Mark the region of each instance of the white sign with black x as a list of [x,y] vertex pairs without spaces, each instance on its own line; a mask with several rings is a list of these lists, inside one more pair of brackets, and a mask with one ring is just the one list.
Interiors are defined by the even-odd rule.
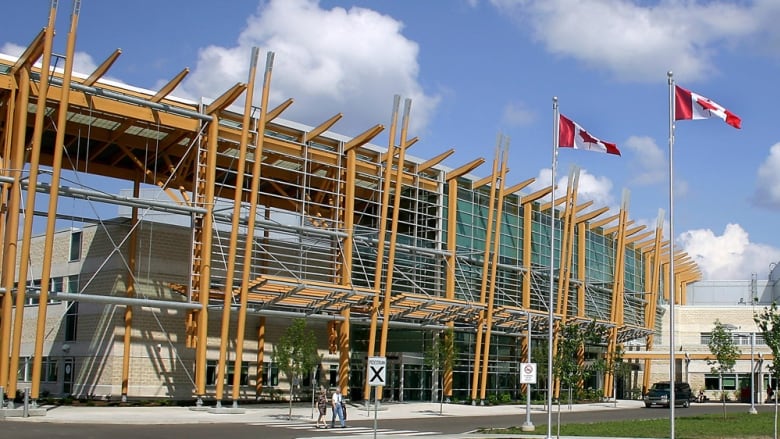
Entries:
[[368,364],[369,386],[385,386],[386,368],[386,357],[368,357]]

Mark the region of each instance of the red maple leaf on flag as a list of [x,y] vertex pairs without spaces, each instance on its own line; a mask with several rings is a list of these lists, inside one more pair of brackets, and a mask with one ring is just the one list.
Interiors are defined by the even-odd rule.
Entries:
[[717,111],[721,110],[719,106],[714,105],[709,99],[705,99],[699,98],[700,99],[696,99],[696,103],[700,105],[703,109],[711,111]]
[[584,142],[589,143],[593,143],[597,144],[601,142],[600,140],[592,136],[586,131],[581,129],[579,132],[580,136],[583,140]]

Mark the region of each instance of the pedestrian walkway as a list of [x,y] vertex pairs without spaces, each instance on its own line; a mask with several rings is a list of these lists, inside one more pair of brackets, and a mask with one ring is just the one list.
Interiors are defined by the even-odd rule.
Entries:
[[[348,428],[316,429],[315,422],[318,413],[310,404],[294,403],[292,409],[286,403],[247,405],[236,408],[196,407],[101,407],[79,406],[44,406],[45,415],[26,417],[6,417],[6,421],[21,422],[38,422],[86,424],[192,424],[242,423],[252,425],[276,426],[299,430],[301,439],[332,438],[336,432],[347,433],[351,436],[374,435],[373,427],[351,426],[349,421],[382,419],[404,419],[434,417],[513,415],[525,415],[526,404],[488,406],[415,402],[411,403],[381,403],[376,411],[373,405],[349,404],[348,409]],[[637,408],[643,405],[642,401],[622,401],[570,405],[562,405],[561,410],[565,412],[572,411],[603,410]],[[399,430],[383,429],[379,437],[418,437],[432,438],[454,437],[433,431]],[[501,435],[500,438],[545,438],[545,432],[537,430],[531,434],[513,435]],[[544,405],[530,405],[530,413],[547,413]],[[480,434],[464,434],[456,437],[488,439],[494,437]]]
[[[17,417],[7,417],[8,420],[20,420],[32,422],[124,424],[235,423],[250,423],[268,420],[305,420],[313,422],[317,415],[316,410],[310,404],[294,403],[291,410],[287,403],[277,404],[248,404],[235,409],[226,406],[220,409],[205,406],[201,407],[141,407],[125,406],[121,407],[73,406],[43,406],[46,415],[25,418]],[[398,403],[380,403],[376,414],[379,419],[397,419],[431,417],[439,417],[524,414],[526,410],[526,404],[485,406],[461,404],[443,404],[426,402]],[[642,401],[622,401],[570,405],[561,405],[561,411],[605,410],[612,408],[637,408],[642,406]],[[368,406],[357,403],[347,405],[349,419],[373,419],[375,412],[373,403]],[[530,405],[531,413],[547,412],[544,405]]]

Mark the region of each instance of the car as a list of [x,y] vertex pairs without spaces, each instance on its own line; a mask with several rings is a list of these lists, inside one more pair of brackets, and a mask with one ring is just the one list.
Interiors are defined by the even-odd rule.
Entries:
[[[655,382],[646,394],[643,399],[645,406],[649,408],[655,405],[670,407],[670,390],[671,386],[669,381]],[[686,382],[675,382],[674,389],[675,406],[689,407],[690,403],[693,398],[693,394],[690,385]]]

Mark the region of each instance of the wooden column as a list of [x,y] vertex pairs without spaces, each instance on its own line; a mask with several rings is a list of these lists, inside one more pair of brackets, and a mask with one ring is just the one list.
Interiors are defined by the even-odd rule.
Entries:
[[266,317],[259,317],[257,332],[257,358],[256,377],[255,394],[256,398],[260,398],[262,391],[264,382],[263,380],[264,368],[263,370],[264,358],[265,335],[266,323]]
[[[500,172],[500,181],[497,194],[497,208],[492,245],[493,249],[490,253],[489,285],[488,292],[485,332],[485,336],[483,345],[481,378],[480,389],[480,399],[484,401],[486,396],[490,347],[492,328],[494,307],[495,289],[495,284],[498,268],[498,256],[500,249],[501,234],[503,210],[505,194],[505,183],[507,170],[508,152],[506,142]],[[507,138],[503,138],[505,142]]]
[[46,328],[48,297],[50,281],[57,208],[59,196],[59,188],[61,177],[63,152],[65,148],[64,144],[68,113],[73,63],[75,52],[76,32],[80,9],[80,0],[74,2],[67,45],[65,66],[63,74],[62,95],[59,105],[58,112],[57,130],[55,138],[55,150],[52,162],[52,173],[50,181],[51,186],[50,190],[42,267],[41,284],[41,293],[39,299],[36,334],[35,341],[31,397],[37,400],[40,390],[40,377]]
[[[499,149],[497,147],[495,152],[492,171],[489,180],[490,184],[485,241],[485,246],[483,257],[482,277],[480,293],[480,305],[486,305],[487,285],[487,281],[489,266],[489,254],[491,245],[491,241],[493,222],[493,214],[496,192],[496,181],[498,177],[499,163]],[[474,363],[472,375],[471,398],[473,403],[477,397],[479,383],[485,314],[484,310],[479,312],[476,330],[476,337],[474,355]],[[473,184],[472,189],[476,192],[478,188],[487,183],[487,178]]]
[[[447,244],[445,294],[446,299],[455,299],[455,294],[457,255],[457,223],[458,201],[458,179],[479,166],[484,163],[484,159],[479,158],[448,173],[446,177],[448,192]],[[444,395],[448,398],[452,396],[453,376],[453,372],[451,366],[444,371],[443,382],[443,387]],[[446,325],[451,329],[455,327],[451,321]]]
[[[258,121],[254,131],[254,157],[249,195],[250,200],[249,211],[253,213],[257,211],[264,141],[265,126],[268,118],[268,104],[274,56],[274,52],[267,52],[263,84],[261,95],[261,109]],[[249,279],[251,274],[252,260],[252,252],[254,243],[256,214],[251,214],[247,220],[247,230],[246,243],[243,256],[244,268],[241,279],[240,292],[240,308],[237,329],[239,340],[236,351],[236,368],[240,370],[243,359],[243,335],[245,331]],[[265,318],[261,316],[258,332],[259,358],[258,371],[258,378],[261,375],[265,325]],[[240,374],[234,374],[234,379],[232,385],[232,398],[235,402],[239,398],[240,384]],[[254,87],[249,87],[247,99],[251,102]],[[249,128],[249,120],[245,120],[245,128]],[[248,132],[242,130],[242,137],[247,136]],[[253,51],[253,57],[257,57],[257,51]],[[270,215],[270,209],[266,209],[266,215]],[[253,61],[253,65],[257,63]]]
[[[16,395],[16,371],[19,367],[19,363],[24,315],[25,293],[28,277],[31,241],[36,197],[40,160],[41,141],[44,122],[46,118],[46,97],[48,93],[48,73],[50,69],[54,23],[56,16],[56,4],[53,4],[50,12],[48,26],[42,30],[44,35],[42,43],[39,37],[29,50],[36,52],[28,59],[33,62],[32,56],[36,56],[41,45],[43,46],[43,54],[34,126],[31,144],[29,169],[27,179],[27,196],[24,208],[25,212],[21,244],[21,254],[19,260],[16,284],[22,287],[17,290],[16,309],[14,324],[8,388],[6,389],[9,395]],[[28,70],[24,69],[24,74],[30,74]],[[25,130],[26,126],[22,125],[19,129]]]
[[[121,401],[125,403],[128,397],[130,361],[132,341],[132,331],[133,307],[129,305],[125,306],[124,319],[123,352],[121,392]],[[130,228],[131,232],[128,250],[128,271],[126,277],[126,296],[130,298],[135,297],[136,293],[135,286],[135,273],[137,260],[138,228],[138,208],[134,206],[131,211],[131,219]],[[138,179],[134,180],[133,196],[138,199],[140,195],[140,184]]]
[[[398,223],[403,186],[405,158],[405,154],[406,150],[411,144],[407,138],[410,115],[411,103],[411,99],[406,99],[404,105],[404,110],[402,118],[402,122],[398,163],[395,182],[394,192],[393,216],[391,224],[390,240],[390,244],[388,252],[388,262],[386,270],[384,295],[383,300],[383,314],[380,350],[379,356],[386,357],[387,340],[389,331],[390,311],[390,305],[392,297],[395,254],[397,243]],[[383,391],[383,386],[377,386],[376,390],[377,394],[381,396]]]
[[[382,195],[378,223],[377,248],[373,287],[374,293],[371,310],[371,319],[369,329],[369,341],[367,351],[368,358],[375,355],[377,324],[380,303],[380,297],[382,286],[382,277],[387,224],[387,213],[389,206],[389,197],[392,169],[395,153],[395,141],[400,100],[400,96],[395,94],[394,99],[389,136],[388,148],[383,175]],[[366,365],[366,374],[364,382],[363,396],[366,401],[370,400],[369,370]]]

